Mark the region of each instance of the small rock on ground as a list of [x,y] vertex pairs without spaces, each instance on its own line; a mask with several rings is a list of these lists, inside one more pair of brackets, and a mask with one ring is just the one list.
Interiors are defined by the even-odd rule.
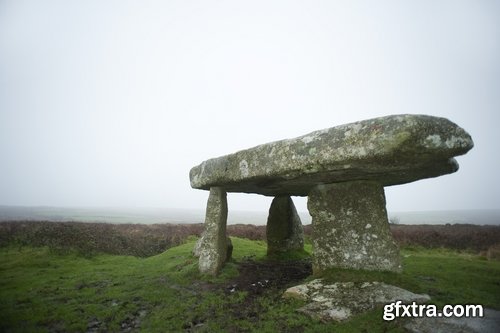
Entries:
[[297,298],[310,302],[297,310],[306,314],[313,318],[323,321],[341,321],[346,320],[354,315],[371,310],[377,306],[391,303],[400,300],[404,303],[417,302],[421,303],[431,300],[428,295],[420,294],[416,294],[398,287],[379,282],[339,282],[332,284],[325,284],[322,279],[316,279],[305,284],[300,285],[287,289],[283,295],[284,298]]

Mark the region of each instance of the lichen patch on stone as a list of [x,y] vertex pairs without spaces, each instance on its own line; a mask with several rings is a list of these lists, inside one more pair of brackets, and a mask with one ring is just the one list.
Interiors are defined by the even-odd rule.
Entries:
[[240,172],[243,177],[247,177],[249,175],[248,162],[246,160],[242,160],[239,164],[239,166]]

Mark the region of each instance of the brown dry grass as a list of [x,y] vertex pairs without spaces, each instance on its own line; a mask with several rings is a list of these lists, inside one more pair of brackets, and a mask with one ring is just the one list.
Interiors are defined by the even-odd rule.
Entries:
[[[55,251],[64,251],[75,250],[79,253],[88,256],[97,253],[105,253],[146,257],[160,253],[173,246],[181,244],[190,236],[200,236],[203,230],[203,224],[120,224],[64,222],[30,221],[9,221],[0,223],[0,246],[46,246]],[[395,239],[400,246],[420,246],[430,248],[436,248],[441,247],[460,250],[469,250],[486,253],[491,247],[492,256],[495,256],[500,240],[500,226],[450,225],[391,225],[391,230]],[[266,240],[266,227],[262,226],[237,224],[239,225],[229,225],[227,229],[230,236],[258,240]],[[304,230],[306,237],[310,237],[311,231],[311,225],[305,225]]]
[[487,259],[492,260],[500,260],[500,243],[497,243],[497,244],[490,246],[488,250],[486,251],[486,255]]
[[100,223],[29,221],[0,222],[0,246],[11,244],[18,246],[47,246],[56,251],[65,251],[71,249],[85,255],[92,255],[100,252],[104,253],[145,257],[160,253],[171,247],[181,244],[191,235],[199,236],[203,228],[203,224],[154,224],[150,225],[140,224],[114,224]]
[[478,252],[483,251],[487,251],[491,246],[500,242],[500,226],[482,226],[463,224],[455,224],[453,225],[391,225],[391,230],[394,238],[400,246],[420,246],[428,248],[437,248],[441,247],[460,250],[470,250]]

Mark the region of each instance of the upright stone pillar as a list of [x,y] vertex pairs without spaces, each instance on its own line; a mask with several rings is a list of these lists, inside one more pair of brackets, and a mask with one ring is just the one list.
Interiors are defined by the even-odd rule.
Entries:
[[293,202],[290,196],[278,196],[273,199],[269,212],[266,229],[267,239],[267,254],[270,255],[297,250],[303,250],[304,246],[304,238],[302,225]]
[[399,250],[392,237],[388,222],[384,190],[380,183],[373,181],[353,181],[349,182],[314,186],[308,197],[308,209],[312,219],[313,263],[313,272],[316,273],[332,267],[401,272]]
[[207,204],[205,222],[203,235],[196,249],[199,255],[199,272],[213,275],[217,275],[227,258],[227,252],[228,246],[226,234],[227,214],[228,210],[227,205],[227,195],[224,189],[220,187],[211,187]]

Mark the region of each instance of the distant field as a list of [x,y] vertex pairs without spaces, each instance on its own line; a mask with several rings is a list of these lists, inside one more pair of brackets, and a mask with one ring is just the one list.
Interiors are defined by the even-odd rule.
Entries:
[[[17,206],[0,206],[0,221],[19,220],[92,222],[119,223],[138,223],[142,224],[165,223],[203,223],[205,213],[204,209],[193,210],[183,209],[155,208],[90,208],[33,207]],[[500,209],[494,210],[466,210],[444,211],[398,212],[389,212],[390,220],[402,224],[463,224],[486,225],[500,225]],[[266,225],[268,211],[239,211],[229,210],[228,224],[245,224]],[[311,218],[307,212],[299,212],[303,224],[311,224]]]

